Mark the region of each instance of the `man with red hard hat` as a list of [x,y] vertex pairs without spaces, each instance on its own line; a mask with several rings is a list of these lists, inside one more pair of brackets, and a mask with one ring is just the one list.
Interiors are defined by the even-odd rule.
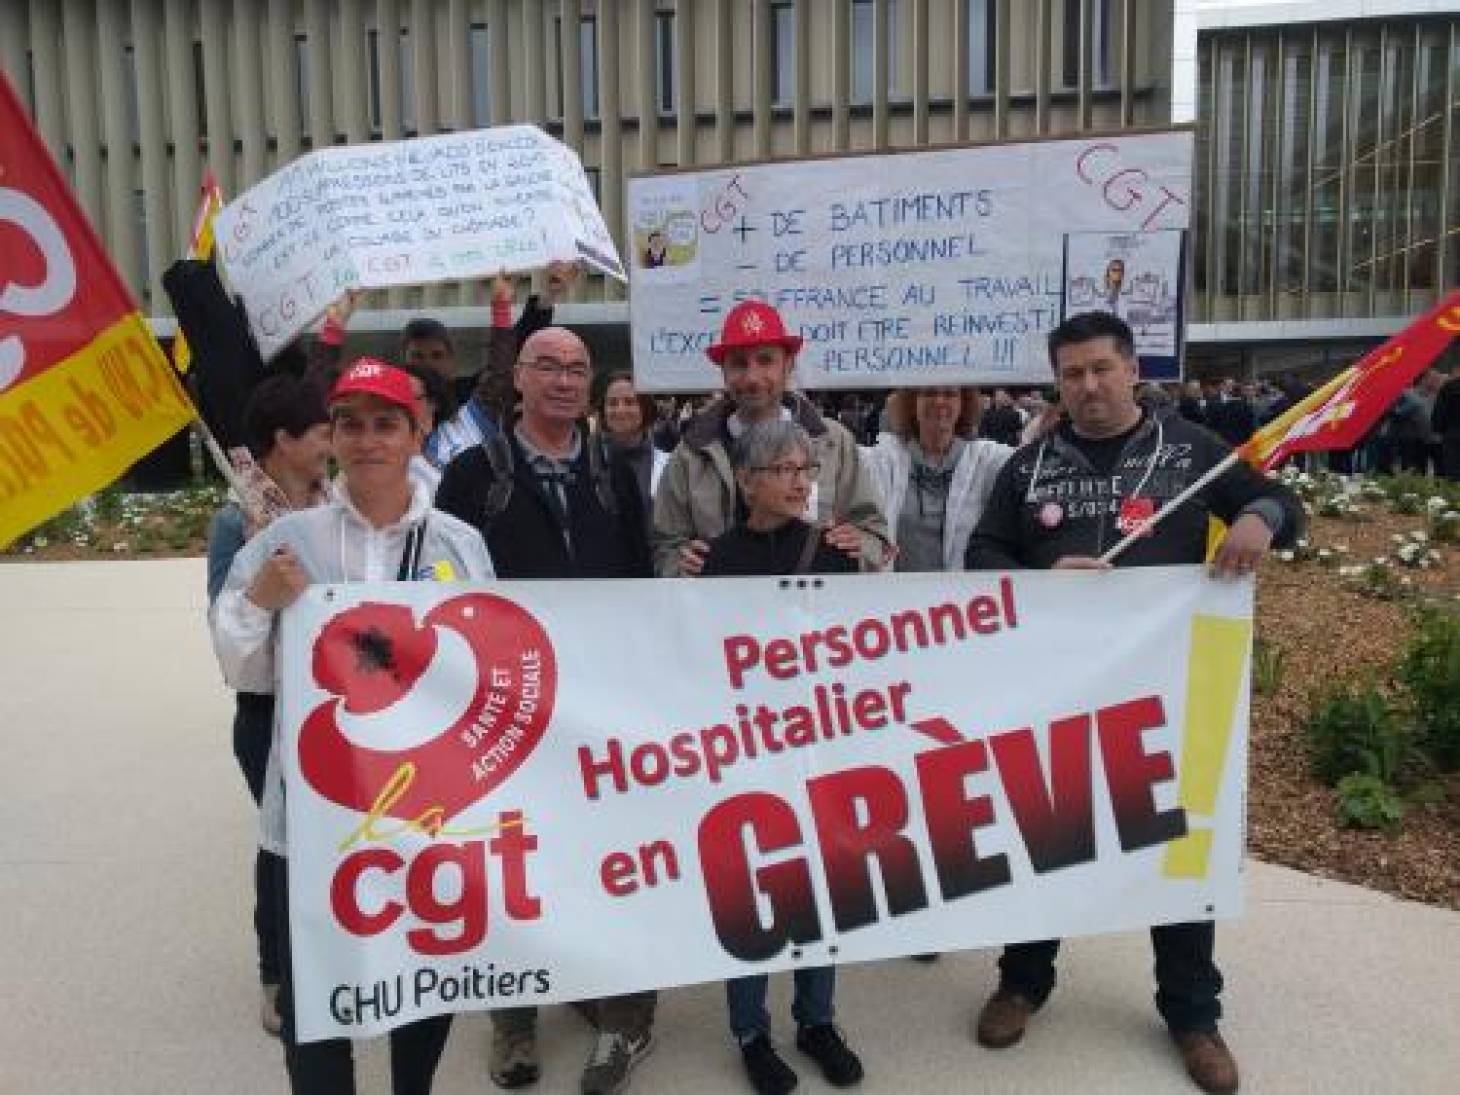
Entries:
[[812,440],[811,483],[806,519],[825,528],[825,540],[858,560],[863,570],[881,570],[888,553],[887,523],[853,436],[837,422],[823,418],[806,397],[787,389],[802,338],[787,332],[778,310],[758,299],[738,303],[725,317],[720,340],[706,351],[722,372],[725,392],[690,421],[663,474],[653,503],[655,567],[660,576],[698,575],[702,569],[709,540],[731,528],[743,502],[739,499],[730,455],[740,436],[754,423],[780,418],[801,424]]

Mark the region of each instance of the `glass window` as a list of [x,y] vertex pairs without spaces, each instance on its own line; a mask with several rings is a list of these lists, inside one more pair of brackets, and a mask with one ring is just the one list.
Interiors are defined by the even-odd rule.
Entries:
[[993,91],[996,65],[996,0],[965,0],[968,10],[969,93],[976,95],[987,94]]
[[[875,0],[851,0],[851,102],[861,104],[873,101],[875,69]],[[896,96],[899,87],[898,36],[899,5],[896,0],[887,0],[888,56],[888,96]]]
[[794,102],[795,86],[795,13],[794,4],[788,0],[771,4],[772,88],[772,102],[778,105],[789,105]]
[[195,106],[199,135],[207,137],[206,85],[202,42],[195,39],[192,50],[192,61],[194,80]]
[[[128,132],[133,143],[140,142],[140,117],[138,83],[135,58],[135,48],[128,44],[124,49],[125,59],[124,69],[126,84],[126,109]],[[34,81],[32,72],[31,102],[34,102]]]
[[1276,268],[1277,288],[1280,293],[1301,294],[1303,286],[1303,248],[1305,213],[1307,206],[1307,158],[1311,65],[1309,41],[1306,37],[1296,42],[1286,42],[1284,46],[1281,104],[1282,113],[1281,146],[1278,153],[1280,177],[1278,184],[1279,195]]
[[674,56],[675,32],[675,13],[671,11],[656,11],[655,16],[656,100],[657,108],[661,114],[672,114],[675,110]]
[[397,44],[399,60],[398,69],[400,82],[399,95],[401,125],[403,132],[412,133],[416,130],[415,103],[414,96],[415,78],[414,57],[408,29],[402,29]]
[[[1092,87],[1106,87],[1112,83],[1111,68],[1113,24],[1115,5],[1108,0],[1083,0],[1093,6],[1093,25],[1095,37],[1092,49],[1093,70],[1091,78]],[[1062,67],[1065,87],[1077,88],[1079,80],[1081,14],[1082,0],[1065,0],[1064,6]]]
[[1338,268],[1340,197],[1343,167],[1342,158],[1342,138],[1346,100],[1346,61],[1344,41],[1341,35],[1321,37],[1316,58],[1315,123],[1312,135],[1314,176],[1311,188],[1313,234],[1310,248],[1309,291],[1332,293],[1338,289]]
[[486,126],[491,124],[490,36],[488,27],[481,23],[473,23],[469,31],[470,78],[473,125]]
[[1443,144],[1445,109],[1445,54],[1448,46],[1437,28],[1427,34],[1416,59],[1416,71],[1418,112],[1413,126],[1414,148],[1413,180],[1408,237],[1409,286],[1413,289],[1430,290],[1435,287],[1436,241],[1441,232],[1440,186],[1444,153]]
[[1373,256],[1377,242],[1376,221],[1380,214],[1377,198],[1375,169],[1378,147],[1382,57],[1377,41],[1355,42],[1357,84],[1350,97],[1353,140],[1350,147],[1351,160],[1347,167],[1348,184],[1350,188],[1349,221],[1346,226],[1348,251],[1344,287],[1351,293],[1366,293],[1373,280]]
[[378,130],[382,127],[380,90],[381,80],[378,31],[372,29],[367,31],[367,50],[368,62],[367,67],[369,110],[370,123],[373,130]]
[[307,36],[301,33],[294,36],[296,68],[296,97],[299,107],[302,130],[307,134],[310,129],[311,106],[310,93],[310,76],[309,45]]
[[1220,46],[1217,63],[1216,133],[1213,154],[1216,158],[1214,216],[1212,235],[1217,282],[1214,290],[1222,295],[1235,296],[1241,292],[1240,277],[1242,234],[1240,207],[1242,156],[1246,103],[1245,88],[1246,76],[1245,49],[1239,44],[1225,43]]
[[580,57],[580,85],[583,114],[585,118],[597,118],[599,113],[598,60],[596,16],[583,16],[580,22],[579,33]]
[[1251,45],[1249,77],[1246,81],[1247,113],[1242,131],[1245,143],[1241,235],[1242,248],[1241,293],[1254,296],[1264,290],[1263,272],[1270,266],[1272,232],[1268,214],[1271,196],[1270,166],[1266,157],[1266,143],[1270,105],[1268,90],[1270,45],[1259,41]]

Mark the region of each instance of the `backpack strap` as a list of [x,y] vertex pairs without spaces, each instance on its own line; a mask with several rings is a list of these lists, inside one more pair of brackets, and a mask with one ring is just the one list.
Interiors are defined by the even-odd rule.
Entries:
[[484,530],[508,507],[514,488],[515,460],[510,440],[504,431],[499,431],[481,444],[491,470],[491,480],[487,489],[487,496],[482,515]]
[[605,449],[605,443],[601,437],[589,435],[585,429],[583,434],[588,450],[588,467],[591,486],[603,510],[611,516],[617,516],[619,505],[612,480],[612,468]]

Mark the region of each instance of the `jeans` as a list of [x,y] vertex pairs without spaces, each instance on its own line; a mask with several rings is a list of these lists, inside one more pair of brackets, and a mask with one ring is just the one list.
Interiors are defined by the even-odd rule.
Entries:
[[[233,730],[234,753],[256,805],[261,802],[273,730],[274,696],[265,694],[237,693]],[[253,917],[257,946],[260,984],[277,985],[280,981],[280,959],[275,907],[278,900],[273,888],[279,875],[278,857],[260,848],[255,857],[255,900]]]
[[[1224,981],[1214,962],[1214,923],[1209,921],[1156,926],[1150,930],[1155,958],[1155,972],[1158,989],[1155,1000],[1159,1013],[1173,1032],[1214,1031],[1221,1016],[1220,994]],[[1056,984],[1055,960],[1060,944],[1059,939],[1008,945],[999,961],[1001,989],[1018,992],[1037,1007],[1043,1004]]]
[[[767,975],[753,975],[729,980],[725,983],[731,1033],[742,1046],[760,1036],[769,1036],[771,1023],[766,1004],[769,979]],[[836,971],[834,966],[798,968],[794,972],[794,992],[792,1014],[799,1027],[808,1027],[831,1023],[834,1016],[833,1001]]]
[[[352,1043],[344,1038],[305,1043],[297,1043],[294,1019],[292,969],[288,923],[287,860],[278,856],[276,892],[279,900],[276,910],[281,948],[283,978],[280,985],[279,1010],[283,1021],[282,1040],[292,1095],[356,1095]],[[393,1095],[428,1095],[451,1028],[452,1015],[426,1018],[392,1030],[389,1035]]]

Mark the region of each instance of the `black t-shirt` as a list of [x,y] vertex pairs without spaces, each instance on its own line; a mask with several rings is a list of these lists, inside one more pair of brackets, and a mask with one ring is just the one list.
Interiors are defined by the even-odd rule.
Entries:
[[1144,415],[1131,428],[1116,436],[1097,439],[1080,436],[1067,422],[1061,426],[1063,437],[1083,454],[1097,473],[1103,476],[1112,475],[1127,443],[1144,422]]
[[[821,531],[804,521],[793,520],[772,531],[756,532],[741,522],[712,541],[703,572],[707,576],[789,575],[793,573],[802,555],[808,534],[821,537]],[[853,559],[821,538],[807,573],[856,573],[857,565]]]

